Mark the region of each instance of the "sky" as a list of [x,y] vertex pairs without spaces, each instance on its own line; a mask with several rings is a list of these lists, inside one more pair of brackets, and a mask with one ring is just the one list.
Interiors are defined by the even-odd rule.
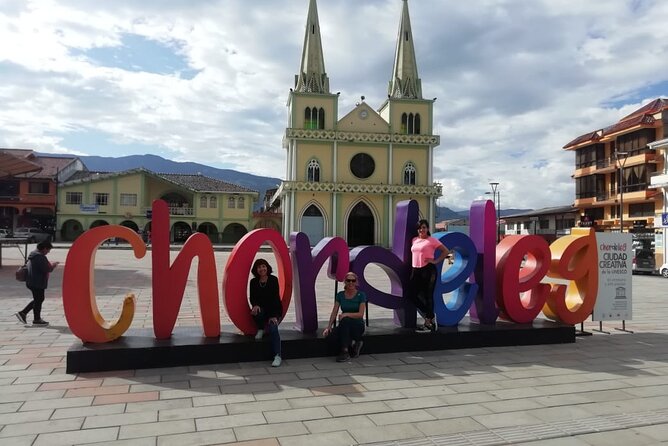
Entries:
[[[286,153],[281,144],[287,121],[286,101],[300,63],[309,0],[125,0],[103,1],[69,0],[0,0],[0,147],[32,149],[44,153],[115,156],[151,153],[177,161],[189,161],[261,175],[284,178]],[[442,141],[435,151],[434,179],[443,185],[442,206],[463,210],[490,190],[489,182],[498,182],[502,208],[538,208],[571,204],[574,200],[574,154],[561,148],[579,135],[604,128],[652,99],[668,96],[668,2],[660,0],[475,0],[410,0],[409,5],[419,73],[425,98],[435,98],[434,129]],[[348,113],[364,94],[366,103],[377,109],[387,96],[402,5],[402,0],[319,0],[318,7],[325,62],[332,92],[340,91],[339,119]]]

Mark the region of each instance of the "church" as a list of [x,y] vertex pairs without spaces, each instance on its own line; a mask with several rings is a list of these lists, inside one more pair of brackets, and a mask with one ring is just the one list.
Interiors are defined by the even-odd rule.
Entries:
[[281,202],[283,236],[288,240],[291,232],[304,232],[313,246],[324,237],[337,236],[347,240],[348,246],[371,245],[391,247],[396,203],[410,199],[418,201],[422,217],[434,224],[435,201],[441,194],[441,185],[433,181],[433,152],[440,142],[439,136],[433,134],[433,106],[435,99],[424,99],[417,65],[407,0],[403,0],[393,66],[385,101],[375,110],[363,100],[342,117],[338,117],[338,93],[332,94],[325,66],[316,0],[310,0],[300,67],[287,101],[288,119],[282,147],[287,151],[285,179],[274,196]]

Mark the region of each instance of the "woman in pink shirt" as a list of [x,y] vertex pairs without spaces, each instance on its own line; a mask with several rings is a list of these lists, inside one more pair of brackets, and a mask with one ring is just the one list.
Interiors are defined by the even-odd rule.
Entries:
[[[449,249],[430,234],[428,221],[423,219],[419,221],[417,226],[418,236],[413,238],[411,247],[412,259],[412,270],[410,284],[409,296],[424,318],[424,326],[417,327],[416,331],[426,332],[428,331],[435,332],[437,328],[433,306],[433,299],[437,270],[435,265],[443,261],[449,254]],[[435,259],[435,254],[438,249],[440,255]]]

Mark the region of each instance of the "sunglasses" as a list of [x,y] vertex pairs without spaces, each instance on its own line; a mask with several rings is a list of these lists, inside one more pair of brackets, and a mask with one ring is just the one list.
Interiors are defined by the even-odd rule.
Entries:
[[356,279],[345,279],[345,282],[349,283],[353,283],[357,281]]

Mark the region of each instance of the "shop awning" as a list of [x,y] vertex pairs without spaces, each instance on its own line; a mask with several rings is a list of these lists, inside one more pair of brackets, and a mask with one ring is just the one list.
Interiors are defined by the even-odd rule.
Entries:
[[5,151],[0,150],[0,178],[10,177],[22,174],[39,171],[43,168],[41,166],[24,158],[12,154]]

